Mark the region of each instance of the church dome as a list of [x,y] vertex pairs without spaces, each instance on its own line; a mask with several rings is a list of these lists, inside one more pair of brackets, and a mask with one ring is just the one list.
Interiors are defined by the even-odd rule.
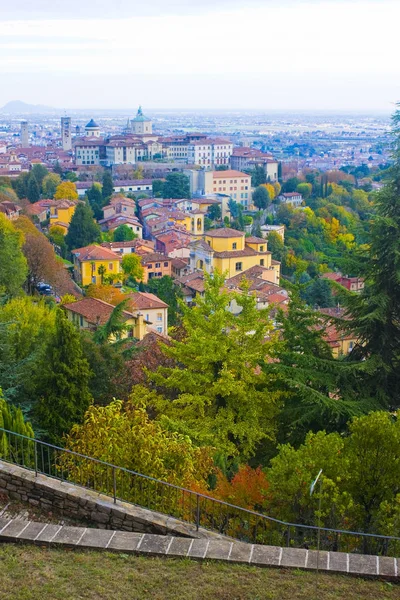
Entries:
[[92,118],[87,124],[85,127],[86,128],[99,128],[99,127],[96,122]]
[[136,116],[132,121],[135,122],[145,122],[150,121],[152,120],[145,116],[144,117],[141,106],[140,105]]

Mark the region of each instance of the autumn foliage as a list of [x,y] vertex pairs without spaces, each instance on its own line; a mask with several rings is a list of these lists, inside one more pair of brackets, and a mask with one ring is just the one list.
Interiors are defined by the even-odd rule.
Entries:
[[218,471],[217,478],[217,485],[212,495],[217,498],[231,504],[245,508],[249,510],[259,510],[265,503],[268,490],[268,482],[264,473],[260,467],[253,469],[248,465],[242,465],[230,482],[221,471]]

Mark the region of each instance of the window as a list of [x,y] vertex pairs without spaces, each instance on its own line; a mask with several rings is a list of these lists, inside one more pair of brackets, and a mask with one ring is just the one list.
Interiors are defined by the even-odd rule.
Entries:
[[168,262],[164,262],[164,267],[168,267],[169,263]]
[[162,315],[162,313],[157,313],[157,321],[161,321],[163,320]]
[[152,264],[148,264],[147,268],[150,269],[152,269]]
[[235,242],[233,243],[232,244],[232,249],[235,250],[237,249],[237,243]]
[[242,271],[242,262],[237,262],[235,266],[235,270],[238,272]]
[[92,276],[92,283],[95,284],[96,284],[96,276]]
[[146,314],[146,320],[149,321],[150,321],[150,319],[149,314]]
[[264,259],[260,259],[260,266],[264,266]]
[[260,252],[264,252],[264,247],[262,244],[260,247],[260,251],[259,249]]
[[162,263],[155,263],[155,268],[160,268],[161,264]]
[[83,317],[81,316],[79,317],[80,321],[80,326],[83,327]]
[[113,263],[109,263],[109,265],[108,266],[110,271],[114,270],[113,269]]
[[159,326],[156,328],[158,333],[162,333],[163,332],[163,328],[160,326]]

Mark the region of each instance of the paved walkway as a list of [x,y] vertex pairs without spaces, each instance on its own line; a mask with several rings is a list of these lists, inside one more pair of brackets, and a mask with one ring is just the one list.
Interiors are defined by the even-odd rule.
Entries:
[[[251,544],[223,539],[197,539],[120,531],[60,525],[0,517],[0,542],[27,543],[61,547],[104,550],[158,556],[185,557],[201,560],[216,560],[260,566],[287,567],[313,570],[317,568],[317,551]],[[400,571],[400,559],[396,558],[321,551],[319,558],[319,570],[327,572],[336,572],[356,575],[397,579]]]

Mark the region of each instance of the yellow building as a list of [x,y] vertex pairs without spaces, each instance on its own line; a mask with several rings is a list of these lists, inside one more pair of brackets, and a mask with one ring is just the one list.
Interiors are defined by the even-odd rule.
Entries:
[[86,286],[90,284],[101,284],[105,276],[114,276],[117,281],[121,272],[121,267],[122,257],[104,247],[95,245],[91,245],[86,247],[80,248],[72,251],[74,267],[74,276],[76,281],[79,285]]
[[190,264],[192,270],[204,270],[210,273],[216,270],[226,274],[228,279],[257,265],[269,270],[270,274],[268,280],[279,285],[280,273],[280,263],[272,260],[272,255],[267,248],[267,242],[264,238],[252,237],[245,237],[245,233],[229,228],[223,228],[206,231],[204,239],[190,243]]
[[68,228],[76,209],[78,202],[69,200],[61,200],[55,201],[49,205],[50,213],[50,227],[56,225],[62,227],[67,233]]
[[[86,297],[81,300],[63,305],[63,308],[66,313],[68,319],[72,322],[80,329],[94,331],[99,327],[107,323],[115,307],[112,305],[100,299]],[[147,334],[147,323],[144,318],[142,313],[133,314],[133,312],[123,311],[122,316],[126,329],[122,331],[118,339],[133,338],[140,340]],[[116,341],[116,336],[111,336],[109,340],[111,342]]]

